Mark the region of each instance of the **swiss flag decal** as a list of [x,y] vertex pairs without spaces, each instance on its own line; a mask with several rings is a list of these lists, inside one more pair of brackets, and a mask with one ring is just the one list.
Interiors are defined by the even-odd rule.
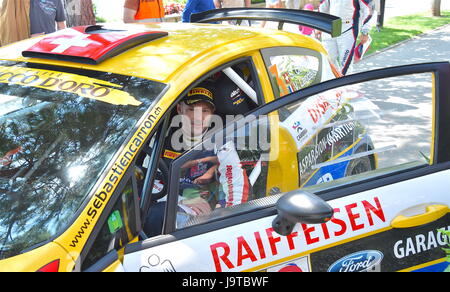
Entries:
[[22,52],[23,57],[33,57],[92,64],[97,64],[108,58],[112,57],[135,46],[142,44],[161,37],[167,36],[168,32],[155,31],[151,31],[143,29],[137,30],[128,30],[106,29],[101,26],[80,26],[61,30],[46,36],[33,46],[27,50]]

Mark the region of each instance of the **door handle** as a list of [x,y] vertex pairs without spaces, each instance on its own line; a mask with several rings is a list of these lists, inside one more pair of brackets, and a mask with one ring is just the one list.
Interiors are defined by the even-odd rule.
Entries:
[[449,207],[445,205],[428,205],[426,209],[425,213],[413,216],[408,217],[403,215],[398,216],[391,221],[391,226],[394,228],[409,228],[423,225],[437,220],[446,215],[449,211]]

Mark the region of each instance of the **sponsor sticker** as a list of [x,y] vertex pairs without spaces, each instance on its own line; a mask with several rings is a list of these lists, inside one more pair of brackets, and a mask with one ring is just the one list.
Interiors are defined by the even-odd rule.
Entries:
[[164,150],[163,157],[166,158],[173,160],[177,158],[181,155],[181,153],[169,150],[165,149],[167,150]]
[[[348,202],[345,206],[334,207],[334,215],[332,219],[326,223],[322,224],[301,224],[297,230],[287,236],[282,236],[275,232],[272,227],[255,229],[251,232],[247,233],[236,234],[236,236],[228,236],[226,240],[221,241],[217,241],[209,246],[211,258],[215,266],[216,272],[229,271],[235,271],[238,269],[247,269],[256,265],[264,265],[267,260],[287,254],[302,251],[311,250],[315,248],[339,241],[343,239],[370,232],[379,228],[379,226],[386,224],[387,221],[383,205],[378,196],[371,199],[354,202]],[[352,261],[356,264],[356,258]],[[338,261],[333,265],[338,265]]]
[[176,271],[172,263],[169,259],[161,259],[160,256],[156,255],[157,254],[152,254],[148,259],[146,264],[140,267],[139,272],[176,272]]
[[109,230],[111,234],[115,234],[118,231],[123,227],[123,221],[119,211],[117,210],[115,210],[110,216],[108,219],[108,224]]
[[97,100],[111,104],[118,105],[127,105],[138,106],[142,103],[126,92],[121,90],[122,86],[102,80],[91,78],[79,75],[54,71],[30,68],[0,66],[0,83],[4,83],[12,85],[16,85],[39,88],[54,91],[58,91],[76,94],[82,97]]
[[380,251],[372,250],[365,250],[367,251],[362,251],[351,254],[345,257],[340,259],[334,263],[329,267],[328,272],[360,272],[379,271],[380,265],[383,259],[384,255]]
[[267,272],[309,272],[311,271],[309,263],[309,260],[307,256],[306,256],[295,260],[295,261],[290,262],[275,266],[267,269]]

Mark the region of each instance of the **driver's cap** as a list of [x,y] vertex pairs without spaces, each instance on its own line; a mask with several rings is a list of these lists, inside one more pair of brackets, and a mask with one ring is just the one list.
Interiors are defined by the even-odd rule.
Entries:
[[214,88],[211,82],[203,82],[196,87],[190,90],[184,100],[185,104],[192,105],[198,102],[202,101],[206,102],[210,104],[215,108],[214,98],[213,91],[214,93]]

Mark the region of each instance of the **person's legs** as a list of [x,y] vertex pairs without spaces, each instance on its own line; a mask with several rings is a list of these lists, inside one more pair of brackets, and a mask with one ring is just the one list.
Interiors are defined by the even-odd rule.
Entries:
[[[150,208],[149,213],[146,219],[145,219],[143,231],[149,238],[152,237],[157,236],[162,234],[164,218],[166,206],[166,201],[161,201],[163,202],[158,202]],[[186,222],[190,219],[191,215],[187,214],[185,210],[179,206],[177,208],[177,227],[183,227]]]
[[[266,8],[281,8],[280,4],[279,3],[277,0],[266,0]],[[266,23],[266,21],[262,21],[261,23],[261,27],[265,27]]]
[[337,38],[336,39],[338,50],[338,54],[339,58],[338,61],[340,66],[339,67],[343,75],[346,75],[350,73],[351,74],[355,48],[356,46],[357,34],[358,36],[357,30],[350,30],[346,32],[342,35]]
[[286,8],[289,9],[294,9],[294,0],[286,0],[285,3]]
[[154,205],[150,208],[149,213],[144,223],[144,233],[149,237],[157,236],[162,234],[162,230],[163,226],[165,210],[166,203],[164,200],[163,202],[159,202]]
[[337,42],[335,38],[327,37],[324,36],[322,42],[323,45],[327,51],[331,60],[338,70],[341,71],[341,65],[339,61],[339,53],[338,46]]

